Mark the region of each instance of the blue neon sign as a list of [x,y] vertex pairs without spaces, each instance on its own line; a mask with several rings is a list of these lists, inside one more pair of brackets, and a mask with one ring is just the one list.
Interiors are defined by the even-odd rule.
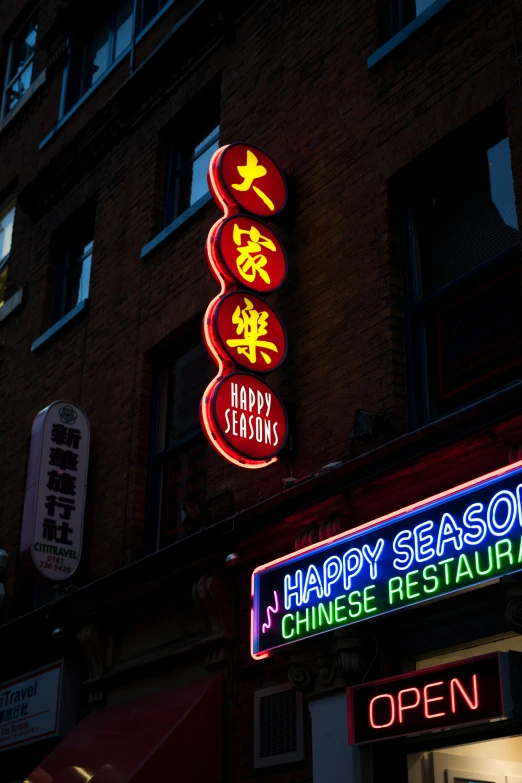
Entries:
[[253,573],[252,651],[253,657],[263,657],[272,649],[343,626],[402,609],[522,570],[522,461],[513,465],[482,477],[322,543],[259,567]]

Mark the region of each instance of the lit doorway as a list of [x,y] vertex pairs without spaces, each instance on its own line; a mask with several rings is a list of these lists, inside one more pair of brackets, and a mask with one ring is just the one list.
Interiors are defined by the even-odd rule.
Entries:
[[505,738],[450,747],[427,753],[408,754],[408,783],[522,783],[522,736]]

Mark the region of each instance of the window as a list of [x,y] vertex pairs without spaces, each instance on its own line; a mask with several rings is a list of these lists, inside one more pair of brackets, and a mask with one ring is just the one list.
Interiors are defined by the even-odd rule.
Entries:
[[202,197],[208,193],[207,172],[210,159],[219,146],[219,92],[214,89],[205,92],[179,119],[177,126],[178,130],[169,143],[165,200],[163,220],[163,227],[167,226],[180,215],[191,207]]
[[[450,158],[447,144],[428,169],[420,172],[422,181],[406,211],[405,235],[410,259],[410,349],[411,402],[413,419],[418,423],[444,415],[520,377],[522,373],[522,275],[519,232],[516,212],[509,142],[502,131],[491,129],[485,134],[470,133],[455,147]],[[475,144],[474,138],[483,139]]]
[[15,206],[11,205],[7,210],[0,214],[0,307],[4,305],[8,270],[8,264],[11,247],[15,212]]
[[151,22],[164,6],[168,4],[171,0],[139,0],[138,7],[139,5],[139,29],[142,30]]
[[213,364],[200,338],[196,341],[188,342],[190,346],[177,356],[172,363],[161,368],[156,377],[156,385],[152,441],[151,514],[157,520],[156,539],[153,543],[154,548],[162,547],[199,530],[205,525],[204,505],[206,498],[206,444],[200,427],[199,406],[202,395],[213,374]]
[[113,63],[128,49],[132,41],[133,23],[133,0],[125,0],[120,3],[104,18],[103,22],[85,34],[75,36],[71,48],[71,55],[67,75],[65,110],[70,109],[92,86],[96,84]]
[[91,207],[80,211],[58,234],[54,241],[53,252],[56,276],[51,319],[53,324],[59,321],[78,304],[88,298],[92,255],[93,251],[94,211]]
[[30,86],[32,80],[34,51],[37,32],[37,15],[35,11],[17,31],[13,36],[9,46],[1,117],[12,110]]
[[394,34],[411,22],[435,2],[435,0],[392,0],[391,5],[391,34]]

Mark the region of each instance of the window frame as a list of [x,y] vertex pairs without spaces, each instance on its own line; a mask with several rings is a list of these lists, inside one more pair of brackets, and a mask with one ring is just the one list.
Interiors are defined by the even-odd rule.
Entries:
[[[165,501],[165,472],[170,462],[177,460],[201,448],[205,455],[208,445],[199,421],[198,426],[169,446],[161,448],[160,444],[165,443],[169,397],[169,377],[172,367],[187,353],[200,344],[201,339],[194,333],[189,335],[182,350],[178,350],[170,361],[156,364],[153,380],[149,444],[148,473],[149,477],[148,488],[147,517],[149,521],[146,538],[148,551],[158,551],[171,543],[175,543],[185,537],[173,534],[171,542],[162,542],[164,525]],[[207,385],[213,375],[210,370]],[[209,356],[209,370],[212,362]]]
[[[169,146],[167,162],[167,174],[165,178],[164,199],[162,218],[162,230],[170,225],[182,215],[191,209],[198,199],[180,212],[181,178],[216,142],[219,144],[220,128],[220,117],[214,129],[209,135],[207,141],[202,149],[182,162],[183,152],[183,143],[180,138],[172,140]],[[189,140],[186,135],[184,141]]]
[[[62,251],[62,256],[58,261],[56,279],[54,291],[51,318],[51,326],[57,323],[82,302],[89,299],[90,285],[90,279],[92,264],[92,259],[94,248],[94,238],[84,246],[84,250],[76,259],[71,262],[72,251],[70,242]],[[74,272],[79,267],[81,267],[78,289],[78,299],[71,307],[67,307],[67,300],[70,294],[71,278]],[[87,283],[87,295],[80,298],[80,286],[84,264],[87,259],[89,259],[89,273]]]
[[[486,153],[493,145],[492,140],[498,137],[498,142],[508,137],[505,127],[492,130],[490,126],[461,158],[462,147],[454,145],[451,163],[426,179],[426,171],[421,171],[416,180],[420,184],[415,190],[411,187],[415,180],[409,180],[408,195],[404,189],[400,198],[400,242],[404,255],[405,327],[405,341],[408,399],[408,416],[412,430],[456,413],[515,381],[500,382],[492,391],[482,391],[479,386],[486,381],[488,375],[477,375],[468,385],[470,392],[463,401],[458,401],[447,410],[441,410],[440,388],[436,390],[434,380],[429,377],[433,372],[429,352],[427,328],[428,319],[461,299],[459,292],[469,281],[475,281],[475,286],[470,289],[470,295],[479,292],[484,284],[480,280],[496,267],[498,273],[485,284],[494,283],[517,268],[520,272],[522,290],[522,256],[520,244],[522,230],[519,226],[519,240],[472,267],[456,278],[426,294],[422,292],[422,260],[414,204],[420,194],[424,194],[439,181],[447,180],[480,153]],[[491,373],[489,377],[501,374],[504,369],[500,367]],[[444,306],[444,300],[456,292],[454,299]],[[427,171],[436,172],[437,168],[435,161]],[[473,386],[478,387],[474,395]]]
[[[11,67],[13,52],[13,44],[17,35],[23,30],[24,26],[29,25],[33,19],[38,19],[38,8],[34,8],[31,12],[15,30],[9,38],[9,46],[6,64],[2,97],[0,116],[0,120],[4,119],[9,113],[15,109],[24,96],[22,95],[11,108],[7,109],[7,99],[8,93],[12,86],[21,76],[26,71],[28,67],[33,65],[36,46],[36,40],[30,56],[25,62],[22,68],[13,76],[9,80],[9,74]],[[32,71],[29,84],[28,89],[34,80],[34,75]],[[38,33],[38,22],[36,22],[36,36]]]
[[[7,280],[8,268],[11,254],[12,244],[12,235],[11,237],[11,243],[8,251],[4,256],[0,258],[0,276],[5,273],[5,289],[7,289]],[[12,201],[0,214],[0,227],[7,215],[13,212],[13,232],[14,230],[14,225],[16,214],[16,201]],[[0,309],[5,303],[6,299],[4,298],[0,303]],[[5,229],[0,229],[0,231]]]
[[[145,24],[143,20],[144,14],[144,7],[147,0],[137,0],[136,4],[137,10],[137,15],[136,33],[139,35],[153,23],[167,7],[175,2],[175,0],[164,0],[163,4]],[[156,0],[157,5],[162,0]]]
[[[391,39],[410,24],[411,24],[425,13],[431,6],[435,4],[437,0],[433,0],[421,11],[408,20],[405,19],[405,7],[406,0],[388,0],[389,4],[389,38]],[[416,0],[410,0],[415,4],[416,4]]]
[[[65,221],[56,231],[51,239],[50,258],[50,268],[52,284],[52,292],[50,304],[50,330],[58,325],[77,309],[81,309],[89,300],[93,257],[95,250],[96,199],[91,198]],[[67,301],[70,296],[72,275],[80,266],[80,274],[78,278],[78,299],[67,309]],[[80,298],[82,274],[86,260],[88,264],[87,293]]]
[[[77,31],[71,35],[69,42],[69,57],[64,73],[64,81],[63,96],[60,102],[60,119],[73,110],[89,92],[97,87],[116,64],[128,54],[132,47],[135,34],[135,22],[134,18],[135,6],[134,2],[130,17],[131,21],[131,39],[127,46],[116,56],[117,23],[118,10],[125,5],[125,0],[115,4],[107,16],[102,19],[102,23],[92,27],[86,37],[79,35]],[[109,27],[108,43],[108,64],[97,79],[85,88],[88,46],[107,23]],[[73,99],[70,97],[74,87]]]

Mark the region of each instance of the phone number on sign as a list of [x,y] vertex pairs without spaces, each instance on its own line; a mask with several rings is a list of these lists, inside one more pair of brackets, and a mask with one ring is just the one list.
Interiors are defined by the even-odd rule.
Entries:
[[43,569],[48,569],[58,571],[65,573],[71,573],[71,566],[65,565],[64,562],[64,558],[58,557],[52,555],[48,555],[47,560],[40,560],[39,567]]

